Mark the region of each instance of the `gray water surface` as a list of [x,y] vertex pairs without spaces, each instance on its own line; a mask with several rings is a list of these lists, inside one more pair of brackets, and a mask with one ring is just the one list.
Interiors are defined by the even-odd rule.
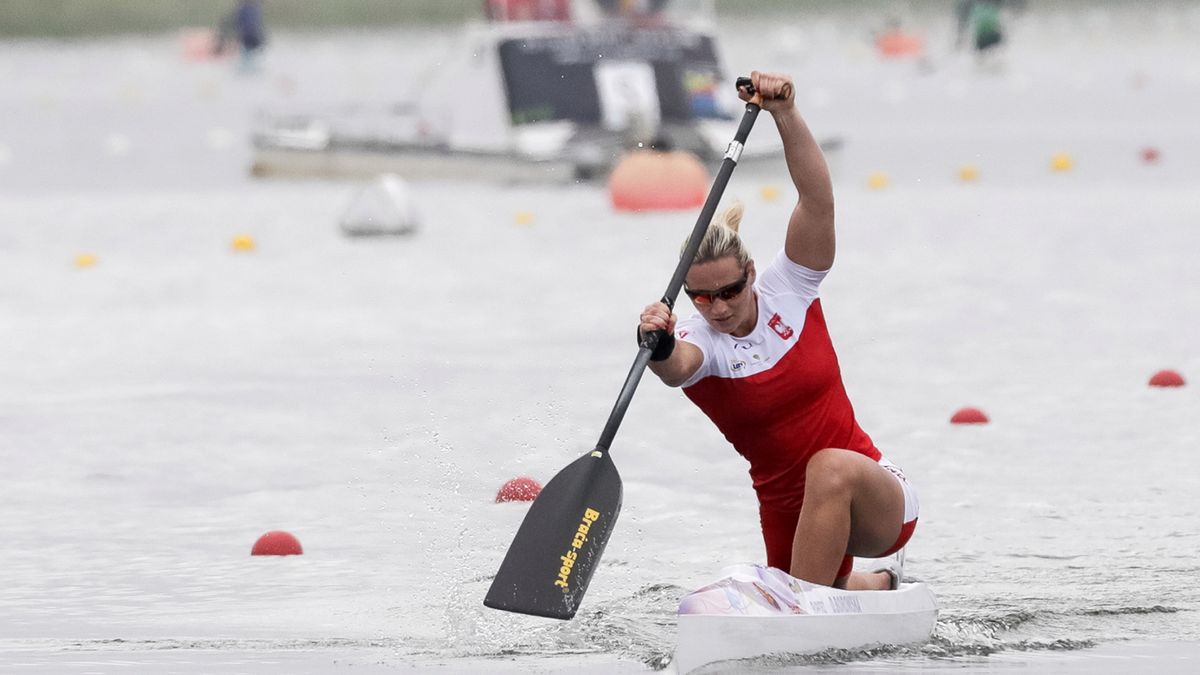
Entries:
[[[277,36],[258,75],[240,76],[229,63],[186,63],[173,36],[74,43],[7,42],[0,60],[0,460],[0,668],[14,672],[637,671],[670,666],[677,599],[731,563],[763,559],[746,465],[678,391],[643,381],[612,449],[625,484],[624,510],[578,618],[566,624],[485,610],[481,597],[527,507],[492,502],[501,483],[522,474],[544,481],[595,443],[635,352],[630,330],[640,308],[660,295],[696,213],[614,214],[602,185],[551,187],[418,182],[424,228],[410,239],[346,240],[335,225],[356,184],[248,179],[248,130],[255,110],[404,98],[415,75],[435,66],[455,36],[417,31]],[[824,307],[861,425],[919,487],[923,518],[908,552],[909,573],[931,584],[942,603],[938,629],[927,646],[737,664],[737,670],[883,671],[951,668],[968,672],[1192,670],[1199,657],[1197,388],[1149,389],[1147,379],[1162,367],[1200,378],[1200,269],[1193,262],[1200,245],[1200,72],[1195,13],[1172,5],[1140,16],[1029,12],[999,66],[948,52],[948,24],[934,25],[926,64],[880,62],[869,49],[867,19],[824,17],[773,25],[768,40],[741,28],[724,39],[730,72],[773,67],[795,73],[812,127],[847,140],[833,162],[838,203],[839,259],[823,290]],[[779,248],[791,204],[762,198],[762,188],[788,186],[783,166],[736,172],[725,197],[746,202],[745,236],[760,261]],[[250,558],[253,540],[273,528],[297,534],[304,556]],[[987,426],[953,427],[947,419],[963,405],[981,406],[993,419]],[[1070,152],[1077,168],[1057,175],[1048,168],[1053,152]],[[256,251],[236,254],[229,244],[240,233],[255,238]],[[868,190],[869,173],[887,172],[890,188]],[[978,183],[958,180],[963,164],[978,166]],[[1140,161],[1147,146],[1161,149],[1157,166]],[[764,116],[750,138],[775,133]]]

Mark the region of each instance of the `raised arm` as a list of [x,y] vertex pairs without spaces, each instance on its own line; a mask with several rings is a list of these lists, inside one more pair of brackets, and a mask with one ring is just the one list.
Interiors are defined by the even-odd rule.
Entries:
[[[798,193],[798,201],[790,217],[785,243],[785,254],[794,262],[814,270],[823,271],[832,267],[835,254],[834,207],[831,178],[823,153],[795,105],[794,94],[795,88],[791,78],[787,75],[754,71],[750,76],[756,89],[763,97],[762,108],[772,114],[783,142],[786,163],[791,178]],[[738,94],[745,100],[749,100],[750,96],[743,89]]]

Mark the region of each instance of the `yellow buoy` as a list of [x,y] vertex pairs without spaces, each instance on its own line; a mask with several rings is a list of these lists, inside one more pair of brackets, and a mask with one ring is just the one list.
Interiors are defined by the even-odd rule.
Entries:
[[776,186],[770,185],[765,185],[760,190],[760,194],[763,201],[770,202],[776,201],[780,195],[780,191]]
[[206,79],[199,82],[196,87],[196,92],[197,98],[204,100],[215,100],[221,97],[221,88],[218,83],[210,79]]
[[1069,154],[1062,152],[1054,154],[1051,159],[1051,170],[1057,172],[1066,172],[1072,170],[1074,164],[1073,159]]
[[286,76],[282,76],[277,79],[276,84],[279,93],[285,97],[289,97],[295,94],[297,87],[296,81],[290,77]]
[[529,211],[519,211],[514,214],[514,221],[516,225],[523,226],[528,226],[533,224],[535,219],[533,212]]
[[136,84],[127,84],[121,88],[118,95],[121,100],[126,103],[135,105],[143,103],[144,99],[144,91],[142,87]]
[[868,176],[867,183],[869,189],[876,190],[884,189],[889,186],[890,180],[888,175],[883,172],[874,172]]
[[958,174],[961,181],[968,182],[976,182],[979,178],[979,169],[974,165],[967,164],[960,167]]
[[241,234],[234,237],[231,244],[232,249],[236,252],[249,252],[255,250],[256,246],[256,241],[249,235]]
[[74,262],[75,267],[81,269],[92,267],[97,264],[98,260],[96,255],[88,253],[80,254],[75,257]]

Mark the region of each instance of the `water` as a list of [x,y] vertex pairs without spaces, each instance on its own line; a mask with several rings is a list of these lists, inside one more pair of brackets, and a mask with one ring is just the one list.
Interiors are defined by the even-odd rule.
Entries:
[[[624,510],[579,616],[566,624],[485,610],[480,601],[526,507],[491,502],[503,481],[526,473],[544,482],[595,442],[634,354],[630,328],[641,306],[660,295],[695,213],[614,214],[600,185],[549,188],[422,182],[423,231],[409,239],[345,240],[335,223],[355,184],[251,181],[246,134],[255,110],[388,100],[419,91],[417,75],[440,61],[451,34],[408,32],[278,36],[258,76],[238,76],[229,64],[185,63],[173,36],[77,43],[9,42],[0,60],[0,287],[0,514],[0,669],[22,672],[641,671],[669,662],[677,599],[729,563],[762,559],[746,466],[680,393],[645,380],[612,448],[625,485]],[[909,571],[936,589],[943,611],[930,645],[741,664],[756,670],[1188,670],[1200,655],[1197,543],[1196,388],[1148,389],[1156,369],[1200,374],[1200,272],[1191,261],[1199,247],[1200,87],[1194,11],[1167,6],[1137,15],[1029,13],[1002,68],[983,68],[947,51],[948,23],[934,25],[928,64],[877,62],[863,43],[869,20],[825,15],[772,28],[770,47],[742,28],[725,38],[729,70],[787,67],[804,84],[811,125],[848,141],[833,162],[839,211],[839,260],[824,289],[826,313],[861,424],[919,487],[923,519],[908,554]],[[748,244],[761,260],[778,250],[790,205],[761,198],[763,185],[787,186],[782,167],[737,172],[726,195],[746,202]],[[279,559],[250,558],[252,541],[271,528],[295,532],[306,555]],[[946,422],[964,404],[985,408],[993,423],[964,429]],[[1052,175],[1052,153],[1071,152],[1076,170]],[[868,173],[887,171],[891,187],[868,190]],[[233,253],[235,235],[253,235],[256,251]],[[978,165],[979,183],[959,182],[959,166]],[[1159,165],[1139,161],[1146,146],[1162,150]],[[99,262],[79,270],[73,260],[87,252]],[[765,116],[750,138],[774,133]],[[533,224],[516,225],[516,212],[532,211]]]

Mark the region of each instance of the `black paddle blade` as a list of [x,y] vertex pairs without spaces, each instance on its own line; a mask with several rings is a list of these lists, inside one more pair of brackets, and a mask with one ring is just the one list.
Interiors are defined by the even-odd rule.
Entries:
[[491,608],[557,619],[571,619],[578,609],[619,513],[622,497],[622,484],[615,466],[607,452],[597,448],[573,462],[557,474],[543,489],[528,511],[484,600],[484,604]]

